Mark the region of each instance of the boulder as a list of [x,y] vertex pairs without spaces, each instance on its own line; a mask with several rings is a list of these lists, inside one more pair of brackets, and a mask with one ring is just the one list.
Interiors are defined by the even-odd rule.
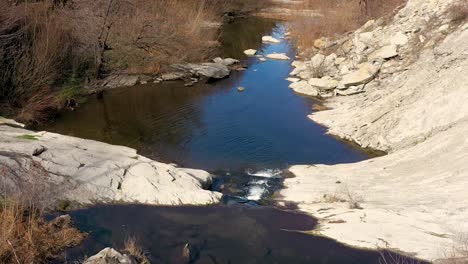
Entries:
[[137,262],[132,257],[125,254],[122,254],[112,248],[105,248],[95,255],[89,258],[82,263],[85,264],[137,264]]
[[281,41],[271,36],[263,36],[262,38],[262,42],[264,43],[268,43],[279,44],[280,42]]
[[405,34],[400,31],[399,31],[390,39],[390,43],[397,46],[403,46],[407,44],[408,42],[408,38]]
[[187,64],[180,64],[172,65],[173,68],[190,72],[190,73],[209,78],[220,79],[225,77],[229,75],[231,73],[230,72],[229,68],[225,65],[221,63],[205,63],[197,64],[189,63]]
[[257,52],[257,50],[253,49],[247,49],[249,50],[245,50],[244,53],[245,54],[248,56],[254,56]]
[[341,85],[347,87],[358,85],[365,84],[373,80],[379,71],[381,66],[381,63],[374,63],[376,64],[368,63],[363,63],[358,66],[359,69],[343,76],[342,79],[338,85]]
[[331,43],[330,40],[324,37],[317,39],[314,42],[314,47],[318,49],[325,49],[329,47],[330,47]]
[[368,56],[369,58],[369,60],[373,60],[377,58],[388,59],[398,56],[397,47],[396,45],[392,44],[393,45],[388,45],[381,48],[375,51]]
[[[212,182],[211,175],[205,171],[183,168],[151,160],[138,154],[135,149],[46,132],[36,132],[24,129],[7,126],[0,126],[0,163],[8,168],[6,173],[2,174],[0,178],[0,185],[6,184],[9,190],[15,190],[29,183],[40,189],[48,189],[44,194],[49,202],[60,200],[67,200],[83,204],[91,204],[99,202],[125,202],[164,205],[180,205],[184,204],[201,205],[211,204],[219,202],[222,194],[206,190]],[[37,168],[40,173],[33,173],[30,168]]]
[[137,84],[139,79],[139,77],[135,75],[127,75],[124,74],[120,75],[113,75],[106,78],[103,83],[103,86],[108,88],[112,88],[128,86],[133,86]]
[[270,53],[272,54],[267,54],[266,57],[270,59],[281,60],[289,60],[290,58],[284,53]]
[[261,62],[266,62],[266,59],[263,57],[261,57],[257,59]]
[[322,54],[316,54],[311,58],[310,63],[311,67],[315,68],[320,67],[324,64],[326,58],[327,57]]
[[307,81],[298,81],[300,82],[295,82],[290,84],[289,87],[290,88],[294,90],[295,92],[312,96],[318,96],[319,94],[318,90],[313,87],[310,85],[309,85]]
[[169,72],[171,73],[166,73],[162,74],[160,78],[163,80],[161,81],[172,81],[181,79],[185,77],[185,74],[181,72]]
[[326,76],[322,78],[311,78],[308,82],[308,84],[315,88],[319,90],[332,90],[336,88],[339,82],[335,80],[328,76]]
[[234,64],[239,63],[239,60],[238,60],[231,58],[227,58],[223,59],[219,57],[213,59],[213,62],[221,64],[228,66],[230,66]]

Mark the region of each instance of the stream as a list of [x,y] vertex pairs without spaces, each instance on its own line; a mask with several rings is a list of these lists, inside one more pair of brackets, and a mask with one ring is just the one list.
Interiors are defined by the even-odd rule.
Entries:
[[[53,123],[44,128],[49,131],[136,148],[141,154],[153,159],[206,170],[216,175],[212,189],[224,193],[225,199],[222,205],[203,207],[161,207],[137,205],[102,205],[70,212],[78,227],[90,234],[83,244],[66,252],[68,260],[78,260],[95,253],[107,246],[121,248],[126,237],[135,236],[154,263],[378,263],[379,253],[346,247],[330,239],[304,234],[315,227],[315,219],[296,212],[280,210],[270,206],[273,193],[281,187],[282,179],[290,176],[285,170],[291,164],[332,164],[354,162],[370,158],[365,152],[326,134],[326,129],[308,119],[316,100],[293,93],[286,80],[291,70],[291,62],[296,53],[290,42],[284,40],[279,44],[261,44],[261,36],[271,34],[279,39],[286,29],[282,23],[260,18],[248,18],[226,25],[221,32],[222,43],[221,56],[239,59],[249,67],[244,71],[233,71],[230,77],[216,82],[196,84],[192,87],[185,87],[183,82],[176,81],[107,90],[102,99],[92,98],[74,111],[65,112]],[[255,57],[247,58],[242,51],[250,48],[257,49],[261,55],[275,52],[288,54],[290,61],[268,60],[262,63]],[[185,245],[190,248],[190,260],[179,260]],[[238,86],[246,87],[242,93],[237,90]]]

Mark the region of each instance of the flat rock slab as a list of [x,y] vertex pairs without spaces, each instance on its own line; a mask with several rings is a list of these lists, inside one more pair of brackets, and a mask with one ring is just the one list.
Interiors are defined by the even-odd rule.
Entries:
[[279,44],[281,41],[271,36],[263,36],[262,38],[262,42],[264,43],[268,43]]
[[193,74],[200,75],[208,78],[221,79],[225,77],[229,76],[230,72],[229,68],[225,65],[223,60],[223,63],[210,63],[192,64],[194,63],[180,64],[172,65],[172,67],[180,70],[187,71]]
[[290,59],[286,54],[282,53],[273,53],[271,54],[267,54],[266,57],[270,59],[281,60],[288,60]]
[[396,45],[387,45],[377,50],[369,55],[369,60],[371,61],[376,58],[389,59],[398,56],[397,47]]
[[325,77],[323,78],[311,78],[308,82],[311,86],[319,90],[331,90],[335,89],[338,85],[338,81],[335,80],[329,77]]
[[318,90],[310,85],[307,81],[297,81],[299,82],[294,82],[289,85],[289,88],[293,89],[294,91],[298,93],[307,95],[312,96],[318,96],[319,94]]
[[[154,161],[142,156],[138,155],[135,149],[46,132],[35,132],[23,129],[6,126],[0,126],[0,166],[5,166],[11,172],[1,179],[11,189],[18,188],[21,182],[32,181],[33,185],[54,186],[59,186],[60,192],[54,199],[66,199],[85,204],[114,201],[164,205],[180,205],[184,204],[205,205],[219,202],[221,194],[203,189],[211,184],[211,175],[205,171],[182,168]],[[36,164],[42,168],[46,175],[41,178],[32,177],[28,172],[30,167]],[[23,175],[18,173],[24,171]]]
[[359,66],[359,69],[355,71],[343,76],[342,80],[340,81],[339,86],[344,86],[346,87],[355,86],[368,83],[369,82],[375,78],[378,73],[380,69],[380,65],[376,65],[371,63],[364,63]]

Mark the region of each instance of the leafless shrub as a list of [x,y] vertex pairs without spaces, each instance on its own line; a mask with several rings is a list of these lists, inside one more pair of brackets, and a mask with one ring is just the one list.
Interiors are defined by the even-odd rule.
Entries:
[[456,3],[449,7],[448,11],[447,11],[452,23],[459,24],[461,24],[468,21],[468,3],[465,1],[461,1]]
[[[44,177],[43,173],[47,173],[37,163],[31,163],[27,165],[21,156],[1,152],[1,157],[5,163],[0,165],[0,263],[44,263],[65,248],[77,245],[85,236],[72,226],[69,218],[65,217],[58,218],[51,222],[47,222],[43,216],[45,211],[51,204],[51,199],[50,195],[54,195],[54,192],[49,192],[48,188],[44,188],[40,181],[36,183],[28,181]],[[7,166],[8,162],[3,159],[5,157],[9,158],[12,164],[18,163],[26,165],[29,177],[24,178],[24,171]]]
[[321,37],[333,37],[356,29],[369,20],[381,17],[391,13],[399,6],[401,6],[406,0],[332,0],[328,1],[318,0],[305,0],[303,5],[298,5],[298,9],[311,9],[319,11],[322,15],[313,17],[299,16],[291,22],[291,31],[299,46],[306,48],[312,48],[315,40]]
[[343,189],[343,194],[345,198],[345,199],[348,203],[350,209],[362,209],[362,207],[360,205],[364,200],[362,196],[359,194],[353,191],[348,187],[350,186],[345,186],[344,191]]
[[136,259],[137,262],[141,264],[148,264],[150,263],[144,252],[138,243],[136,238],[134,237],[129,237],[125,240],[124,245],[124,251],[129,254]]
[[379,264],[422,264],[425,263],[419,260],[401,255],[388,250],[380,250],[379,253],[380,253]]

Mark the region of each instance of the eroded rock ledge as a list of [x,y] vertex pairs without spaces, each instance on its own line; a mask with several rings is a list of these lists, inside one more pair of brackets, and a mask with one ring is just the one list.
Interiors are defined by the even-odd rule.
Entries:
[[284,181],[287,188],[281,191],[284,200],[296,202],[300,209],[319,218],[320,226],[317,232],[345,243],[362,247],[398,249],[428,260],[461,256],[467,244],[468,224],[468,106],[468,23],[451,23],[450,6],[464,1],[452,0],[409,0],[406,6],[398,12],[390,24],[369,28],[369,23],[354,34],[360,37],[371,35],[373,41],[386,41],[397,37],[406,40],[398,45],[398,57],[394,57],[393,49],[382,51],[390,53],[392,59],[387,59],[377,75],[352,96],[340,96],[329,99],[327,105],[331,110],[316,112],[310,118],[329,127],[329,133],[354,141],[365,147],[371,147],[389,152],[389,155],[354,164],[293,166],[289,169],[297,176]]
[[56,200],[69,200],[84,204],[99,202],[133,202],[160,205],[180,205],[185,204],[202,205],[216,203],[220,200],[222,194],[203,189],[211,185],[211,175],[204,171],[177,167],[173,165],[157,162],[137,154],[135,149],[46,132],[35,132],[20,128],[13,127],[0,123],[0,169],[2,185],[6,190],[28,192],[30,188],[40,192],[41,188],[49,193],[50,198]]

